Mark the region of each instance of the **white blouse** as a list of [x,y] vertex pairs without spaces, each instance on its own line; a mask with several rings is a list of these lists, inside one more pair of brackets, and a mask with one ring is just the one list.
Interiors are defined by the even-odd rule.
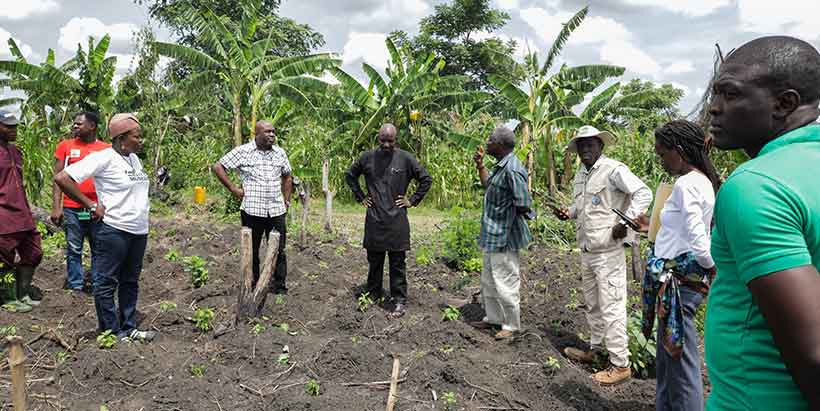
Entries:
[[711,238],[711,224],[715,200],[715,193],[711,182],[703,173],[694,170],[678,178],[675,183],[671,194],[665,203],[660,215],[661,227],[656,238],[655,249],[655,255],[660,258],[671,259],[683,253],[692,252],[700,265],[707,269],[715,266],[710,252]]

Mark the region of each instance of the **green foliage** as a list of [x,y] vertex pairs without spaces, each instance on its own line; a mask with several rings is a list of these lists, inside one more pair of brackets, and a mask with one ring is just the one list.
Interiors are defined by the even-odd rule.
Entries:
[[214,318],[214,313],[213,309],[207,308],[197,308],[192,319],[194,321],[196,328],[203,332],[208,332],[213,328],[212,321]]
[[285,303],[285,299],[283,295],[281,294],[277,294],[279,295],[276,295],[274,303],[276,305],[284,305]]
[[558,360],[554,357],[550,356],[549,355],[543,364],[543,365],[548,374],[552,374],[561,368],[559,360]]
[[68,359],[70,355],[65,351],[58,351],[55,355],[55,361],[58,365],[63,363]]
[[[648,339],[643,336],[641,329],[641,320],[642,316],[640,311],[635,311],[629,316],[627,325],[628,341],[628,346],[630,353],[630,361],[633,375],[643,378],[647,378],[655,367],[656,351],[656,342],[652,339]],[[654,328],[652,333],[655,334]]]
[[97,336],[96,339],[97,344],[100,349],[108,349],[112,348],[116,345],[117,341],[117,335],[113,334],[111,330],[106,330]]
[[569,289],[569,302],[564,307],[570,310],[576,310],[580,305],[580,303],[578,297],[578,292],[577,288],[573,288],[575,287]]
[[179,258],[178,250],[172,249],[167,252],[165,256],[166,261],[172,262],[176,262]]
[[448,265],[453,266],[459,269],[472,272],[481,271],[483,264],[481,251],[478,246],[477,241],[480,231],[480,217],[472,213],[459,209],[455,209],[450,212],[450,215],[444,223],[444,228],[441,232],[440,238],[442,243],[442,255]]
[[290,360],[289,354],[285,353],[278,355],[277,360],[276,360],[278,364],[283,365],[285,365],[289,363],[289,358]]
[[17,335],[17,327],[14,325],[8,325],[0,327],[0,335],[5,336],[12,336]]
[[442,394],[442,400],[444,404],[444,409],[448,411],[449,411],[453,410],[456,405],[457,401],[455,392],[446,392]]
[[257,322],[252,327],[250,332],[254,335],[258,335],[264,332],[266,327],[262,324]]
[[162,301],[159,306],[161,312],[165,313],[170,312],[176,310],[177,306],[176,302],[170,301]]
[[208,367],[204,364],[192,364],[190,368],[190,372],[191,376],[198,378],[199,378],[203,377],[207,368]]
[[49,234],[45,226],[42,222],[37,222],[37,227],[42,239],[41,244],[41,248],[43,252],[43,256],[47,258],[55,256],[62,253],[65,249],[66,245],[65,231],[58,231],[53,234]]
[[423,266],[432,265],[435,261],[435,255],[431,248],[426,246],[423,246],[418,248],[416,252],[416,264]]
[[444,308],[442,312],[442,321],[457,321],[461,317],[461,313],[459,309],[449,304],[448,307]]
[[365,292],[360,295],[357,299],[358,310],[361,312],[366,312],[374,303],[373,299],[370,296],[369,292]]
[[705,335],[706,313],[707,311],[708,299],[704,303],[699,306],[696,312],[694,321],[696,329],[702,339]]
[[319,383],[315,380],[314,379],[310,379],[306,384],[305,386],[305,390],[308,395],[312,396],[316,396],[320,395],[320,387]]
[[191,282],[194,288],[198,288],[203,286],[208,282],[209,276],[209,272],[207,268],[205,268],[207,264],[206,260],[198,256],[193,256],[184,258],[185,266],[185,271],[191,275]]

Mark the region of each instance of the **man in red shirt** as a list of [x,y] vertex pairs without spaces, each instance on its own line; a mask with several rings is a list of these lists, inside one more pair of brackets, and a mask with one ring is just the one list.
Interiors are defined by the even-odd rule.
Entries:
[[[57,225],[63,224],[66,237],[66,249],[65,253],[67,273],[64,287],[71,290],[78,291],[83,290],[84,282],[84,272],[82,262],[82,254],[84,241],[87,237],[92,256],[91,273],[95,274],[93,240],[99,223],[91,219],[92,213],[81,205],[63,194],[55,183],[53,189],[53,204],[51,216],[51,220]],[[81,160],[91,153],[109,148],[110,144],[97,140],[98,117],[96,113],[88,112],[83,112],[76,115],[73,125],[73,139],[62,141],[57,147],[55,152],[54,175],[56,175],[66,167]],[[79,184],[81,192],[93,201],[98,201],[93,180],[90,178]]]
[[[18,148],[11,143],[16,140],[18,119],[9,111],[0,111],[0,222],[0,275],[5,276],[9,269],[15,268],[15,285],[11,291],[12,299],[4,304],[3,308],[13,312],[26,312],[31,310],[33,305],[39,305],[39,301],[33,300],[30,295],[30,286],[35,268],[42,260],[41,237],[36,228],[27,200],[23,180],[23,170],[22,155]],[[18,265],[14,265],[16,253],[20,258]]]

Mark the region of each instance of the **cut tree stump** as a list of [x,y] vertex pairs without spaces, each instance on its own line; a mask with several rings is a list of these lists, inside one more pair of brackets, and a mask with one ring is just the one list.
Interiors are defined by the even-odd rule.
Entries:
[[271,231],[269,240],[266,247],[265,257],[262,262],[258,281],[254,285],[252,265],[253,254],[252,245],[252,230],[244,226],[241,231],[240,242],[240,259],[241,279],[238,296],[235,324],[239,324],[250,318],[258,317],[264,305],[278,254],[280,235],[277,231]]
[[6,339],[9,345],[8,362],[11,370],[12,390],[11,397],[14,411],[26,411],[26,388],[25,367],[26,357],[23,350],[23,341],[22,337],[16,336],[10,336]]

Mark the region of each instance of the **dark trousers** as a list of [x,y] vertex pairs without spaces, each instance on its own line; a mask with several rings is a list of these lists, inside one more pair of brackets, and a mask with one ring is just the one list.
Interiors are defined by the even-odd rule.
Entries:
[[388,252],[367,250],[367,256],[369,267],[367,286],[367,291],[374,301],[382,296],[382,286],[385,256],[387,254],[389,261],[390,294],[396,303],[406,303],[407,299],[406,262],[406,253],[403,251],[392,251]]
[[[701,368],[701,360],[698,348],[699,336],[694,323],[696,312],[704,297],[701,293],[687,286],[680,286],[680,292],[683,315],[683,323],[684,343],[683,352],[679,358],[672,358],[660,342],[657,346],[656,365],[657,379],[656,402],[656,411],[702,411],[704,407],[704,401]],[[658,327],[657,341],[662,341],[662,329]]]
[[286,214],[274,217],[259,217],[250,215],[242,211],[241,214],[241,222],[243,227],[251,228],[252,232],[252,270],[255,285],[258,280],[260,275],[260,261],[259,250],[263,235],[267,240],[271,231],[276,230],[280,235],[280,239],[275,270],[272,283],[270,288],[277,294],[286,294],[288,290],[286,286],[287,264],[287,260],[285,252],[286,238]]
[[[94,246],[96,253],[96,274],[93,279],[93,291],[99,331],[111,330],[115,335],[126,336],[137,327],[136,313],[139,287],[138,283],[147,242],[147,235],[136,235],[112,227],[104,223],[100,223],[96,235]],[[114,294],[117,294],[118,308],[114,302]]]
[[65,251],[67,273],[65,286],[70,289],[79,290],[83,288],[84,280],[84,271],[82,263],[82,254],[84,241],[87,237],[91,250],[91,273],[93,279],[95,268],[95,251],[93,246],[95,234],[100,223],[91,220],[81,221],[78,217],[78,213],[84,210],[80,208],[64,208],[64,227],[66,238],[66,253]]

